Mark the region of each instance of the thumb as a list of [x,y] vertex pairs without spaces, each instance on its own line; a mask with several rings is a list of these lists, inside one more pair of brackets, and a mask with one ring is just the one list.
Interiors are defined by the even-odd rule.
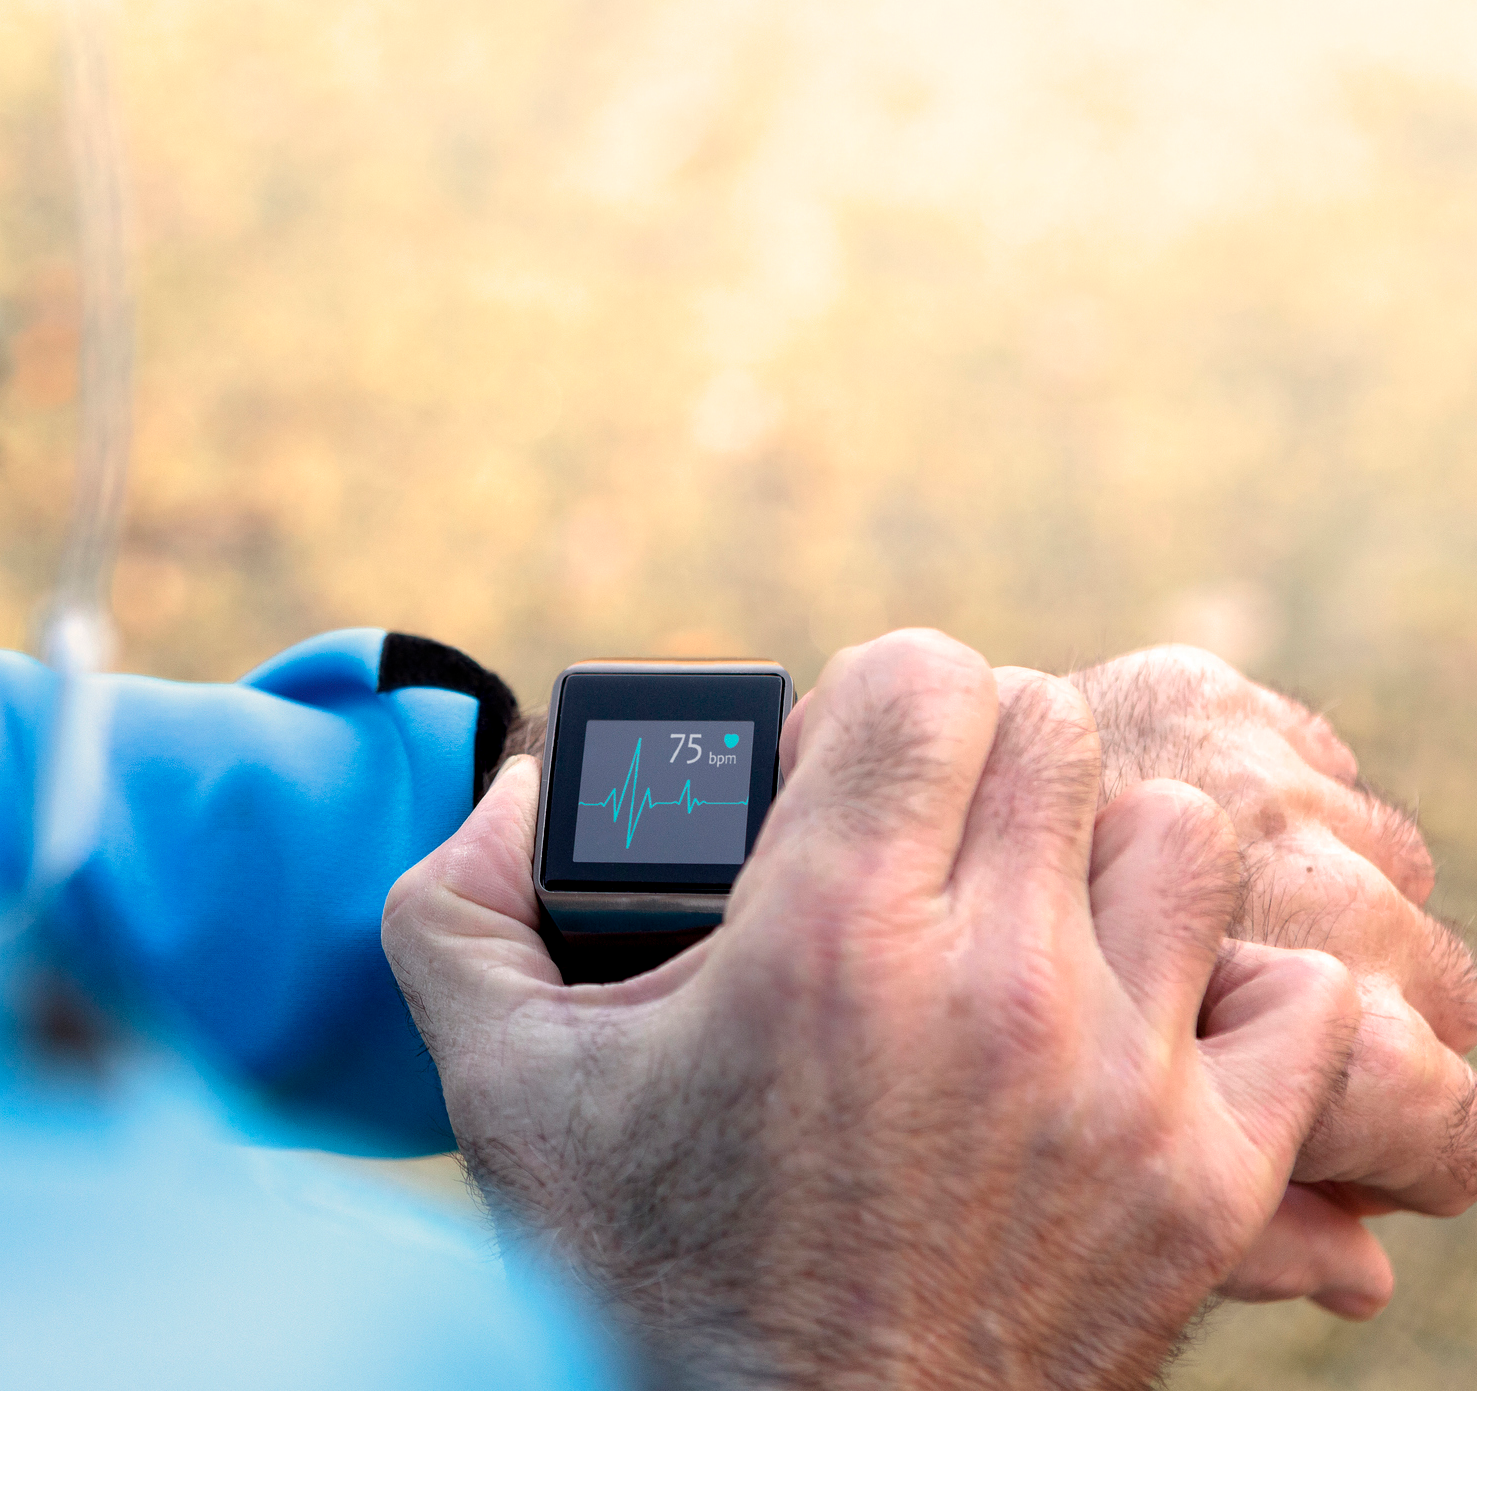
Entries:
[[1360,1006],[1353,979],[1341,963],[1326,953],[1307,950],[1287,951],[1230,941],[1208,986],[1200,1024],[1199,1056],[1211,1084],[1246,1139],[1264,1162],[1267,1217],[1283,1194],[1299,1151],[1328,1103],[1345,1084],[1347,1064],[1359,1026]]
[[442,845],[401,876],[388,894],[382,920],[382,943],[393,972],[430,1047],[428,997],[446,990],[443,973],[454,944],[484,943],[489,961],[534,981],[559,985],[561,978],[538,932],[539,916],[531,869],[539,791],[539,768],[534,756],[515,756],[506,763],[469,819]]
[[540,920],[531,871],[539,796],[539,763],[532,755],[511,756],[465,823],[422,864],[432,863],[437,876],[454,895],[536,932]]
[[693,1046],[701,1031],[694,1005],[631,1003],[671,995],[687,985],[711,939],[659,969],[614,986],[564,986],[538,931],[539,911],[531,874],[540,779],[537,761],[522,755],[506,763],[478,807],[448,841],[401,877],[387,898],[382,931],[385,952],[440,1075],[450,1122],[460,1147],[481,1161],[484,1190],[497,1192],[527,1212],[548,1212],[549,1196],[571,1177],[589,1177],[590,1160],[619,1161],[620,1132],[629,1127],[633,1099],[680,1097],[701,1061]]

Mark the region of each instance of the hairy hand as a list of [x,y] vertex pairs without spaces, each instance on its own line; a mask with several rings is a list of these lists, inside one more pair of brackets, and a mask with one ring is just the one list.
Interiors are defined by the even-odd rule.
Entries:
[[485,1191],[553,1240],[693,1384],[1117,1386],[1148,1383],[1200,1303],[1246,1255],[1281,1201],[1295,1158],[1342,1075],[1359,1009],[1348,975],[1332,958],[1223,941],[1241,878],[1233,828],[1208,797],[1178,783],[1148,782],[1119,797],[1095,830],[1100,746],[1087,704],[1066,682],[1010,668],[993,674],[976,654],[933,632],[903,632],[835,657],[787,737],[792,770],[734,890],[722,929],[669,964],[619,985],[563,987],[539,935],[530,867],[539,773],[528,756],[509,763],[462,831],[397,882],[386,907],[385,947],[439,1069],[457,1138]]
[[1244,864],[1244,886],[1231,935],[1276,946],[1321,949],[1338,957],[1354,974],[1363,1008],[1346,1085],[1319,1121],[1300,1155],[1282,1213],[1223,1290],[1246,1301],[1308,1295],[1346,1316],[1368,1316],[1390,1296],[1376,1297],[1374,1282],[1351,1291],[1347,1257],[1359,1215],[1404,1208],[1445,1215],[1464,1211],[1475,1199],[1477,1134],[1474,1075],[1462,1055],[1475,1041],[1476,982],[1472,955],[1450,930],[1422,909],[1434,886],[1433,863],[1414,821],[1361,786],[1356,759],[1321,716],[1247,679],[1207,651],[1167,646],[1130,655],[1072,675],[1097,719],[1103,755],[1102,806],[1144,780],[1168,776],[1201,788],[1231,816]]

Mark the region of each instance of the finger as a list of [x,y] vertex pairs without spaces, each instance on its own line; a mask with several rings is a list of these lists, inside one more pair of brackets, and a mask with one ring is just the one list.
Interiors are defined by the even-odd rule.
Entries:
[[1313,1188],[1290,1184],[1274,1215],[1239,1266],[1219,1288],[1223,1295],[1238,1301],[1260,1303],[1308,1297],[1343,1318],[1359,1321],[1375,1316],[1389,1301],[1394,1289],[1394,1274],[1382,1246],[1356,1216],[1345,1212]]
[[906,630],[836,654],[826,666],[794,737],[796,765],[758,840],[759,879],[781,858],[843,878],[884,870],[886,893],[900,888],[940,890],[945,886],[962,833],[973,792],[993,740],[997,708],[994,680],[987,663],[971,649],[935,631]]
[[1204,992],[1218,959],[1221,943],[1239,900],[1240,865],[1234,828],[1226,814],[1205,794],[1180,782],[1152,781],[1137,784],[1111,803],[1096,819],[1090,875],[1090,897],[1097,940],[1109,966],[1153,1025],[1168,1037],[1182,1041],[1193,1037]]
[[957,891],[1026,920],[1028,895],[1044,906],[1066,891],[1072,908],[1087,918],[1087,880],[1100,775],[1099,739],[1091,711],[1079,690],[1065,680],[1014,666],[994,671],[999,711],[993,739],[968,815],[953,878]]
[[[1237,728],[1205,720],[1200,742],[1213,756],[1201,769],[1218,798],[1231,813],[1244,841],[1274,841],[1296,830],[1321,827],[1380,869],[1408,899],[1419,905],[1430,896],[1435,878],[1433,862],[1417,825],[1408,814],[1380,800],[1364,786],[1345,783],[1310,767],[1275,726],[1252,714]],[[1199,774],[1185,778],[1199,782]]]
[[1251,701],[1307,764],[1325,777],[1352,786],[1358,780],[1358,761],[1350,747],[1344,743],[1324,716],[1294,699],[1245,678]]
[[1477,1023],[1477,974],[1472,953],[1451,929],[1407,900],[1372,864],[1350,851],[1326,830],[1313,825],[1286,831],[1281,837],[1246,851],[1247,893],[1231,934],[1281,948],[1325,948],[1349,967],[1360,981],[1392,979],[1442,1042],[1459,1053],[1474,1045]]
[[1392,984],[1375,982],[1361,987],[1362,1014],[1344,1085],[1317,1120],[1299,1154],[1292,1178],[1303,1182],[1353,1184],[1365,1190],[1361,1198],[1367,1203],[1373,1191],[1385,1208],[1404,1208],[1437,1215],[1456,1215],[1472,1205],[1477,1193],[1477,1090],[1472,1068],[1437,1039],[1425,1021],[1403,1001]]
[[1289,821],[1313,818],[1331,827],[1350,846],[1377,865],[1411,899],[1420,905],[1430,896],[1434,875],[1430,856],[1413,820],[1358,785],[1358,762],[1322,716],[1291,699],[1252,682],[1218,658],[1198,648],[1162,647],[1075,675],[1091,698],[1100,701],[1116,738],[1132,747],[1126,761],[1140,780],[1163,774],[1209,787],[1233,815],[1243,838],[1275,837]]
[[789,777],[795,768],[799,754],[802,728],[805,722],[809,704],[816,692],[815,687],[796,702],[782,728],[778,746],[779,764],[783,778]]
[[531,871],[539,790],[539,766],[532,756],[515,756],[504,765],[484,797],[455,835],[397,880],[387,898],[382,924],[382,938],[391,966],[408,997],[425,992],[418,972],[432,961],[432,935],[496,941],[507,965],[533,979],[557,984],[561,980],[538,931],[539,915]]
[[1138,766],[1141,776],[1168,773],[1162,761],[1180,754],[1184,747],[1201,748],[1199,730],[1222,734],[1228,726],[1265,726],[1285,741],[1305,764],[1324,776],[1351,785],[1358,777],[1358,762],[1324,717],[1296,701],[1252,681],[1228,663],[1202,648],[1167,644],[1072,674],[1093,701],[1097,698],[1111,710],[1100,717],[1128,724],[1127,738],[1146,753]]
[[1263,1159],[1273,1202],[1280,1198],[1302,1145],[1342,1081],[1359,1026],[1360,1009],[1353,981],[1345,967],[1324,952],[1287,952],[1229,941],[1209,983],[1200,1019],[1198,1051],[1207,1077],[1251,1145]]
[[1351,787],[1324,784],[1319,820],[1347,847],[1376,866],[1405,898],[1420,908],[1430,897],[1436,882],[1436,867],[1417,823],[1410,814],[1382,800],[1364,784]]

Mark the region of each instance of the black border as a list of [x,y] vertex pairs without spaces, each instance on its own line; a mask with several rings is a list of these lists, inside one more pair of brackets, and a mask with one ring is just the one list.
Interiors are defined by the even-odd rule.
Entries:
[[[564,679],[554,729],[541,869],[543,891],[727,893],[742,866],[575,862],[561,851],[572,849],[575,835],[585,727],[589,719],[750,720],[755,726],[748,794],[746,850],[752,849],[776,789],[785,680],[777,674],[704,672],[574,673]],[[654,872],[643,879],[643,867]]]

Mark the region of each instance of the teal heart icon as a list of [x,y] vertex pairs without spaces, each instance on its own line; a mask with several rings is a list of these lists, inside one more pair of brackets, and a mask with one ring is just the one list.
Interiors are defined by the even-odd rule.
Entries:
[[728,748],[732,748],[738,744],[739,740],[739,735],[732,733],[724,735],[723,739],[724,745]]

